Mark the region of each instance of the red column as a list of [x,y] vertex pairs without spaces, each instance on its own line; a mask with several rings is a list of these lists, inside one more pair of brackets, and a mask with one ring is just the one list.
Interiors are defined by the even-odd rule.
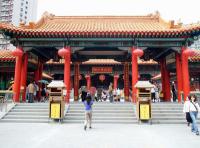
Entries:
[[[43,63],[40,61],[38,72],[38,79],[41,80],[42,79],[43,67]],[[40,101],[41,96],[42,84],[40,83],[38,83],[39,90],[38,94],[38,98],[39,100],[37,101]]]
[[162,78],[164,82],[162,82],[162,88],[164,91],[164,100],[167,101],[171,101],[171,97],[170,84],[170,74],[168,70],[167,71],[166,60],[164,59],[161,60],[161,66],[162,64],[161,69],[161,73],[163,76],[163,78]]
[[25,102],[26,100],[26,89],[27,77],[27,73],[28,59],[28,53],[26,53],[25,52],[22,66],[21,75],[21,87],[24,88],[22,94],[22,101]]
[[114,76],[114,90],[117,89],[119,76],[120,75],[116,74]]
[[188,58],[189,56],[193,56],[194,53],[195,52],[189,49],[184,48],[186,47],[182,47],[182,75],[184,80],[183,83],[184,100],[184,102],[189,94],[190,90],[189,72],[188,67]]
[[129,99],[129,63],[127,62],[125,62],[124,67],[124,92],[125,100],[128,101]]
[[143,50],[139,49],[132,48],[132,102],[134,102],[135,104],[136,100],[136,94],[137,92],[135,87],[134,87],[138,80],[138,61],[137,61],[139,56],[140,58],[143,54]]
[[63,56],[65,60],[64,67],[64,82],[66,86],[67,93],[66,98],[66,102],[69,103],[70,95],[70,67],[71,55],[71,51],[70,47],[65,47],[61,49],[58,51],[58,53],[62,58]]
[[20,84],[21,80],[20,82],[21,76],[21,71],[22,59],[23,53],[22,48],[17,47],[16,50],[15,50],[11,53],[16,57],[15,70],[14,83],[13,94],[13,98],[14,102],[19,102],[20,96]]
[[74,66],[74,100],[77,101],[78,101],[78,96],[79,82],[79,63],[75,63]]
[[165,97],[166,99],[166,94],[165,91],[166,93],[165,88],[165,78],[164,65],[163,67],[164,63],[164,60],[162,59],[161,58],[160,63],[161,76],[162,90],[163,96],[164,98],[162,99],[166,100]]
[[91,78],[89,74],[88,73],[85,77],[87,82],[87,89],[89,92],[91,85]]
[[182,72],[181,59],[181,55],[177,53],[176,54],[176,71],[177,85],[177,92],[178,102],[181,103],[181,91],[183,90],[182,87],[183,86],[182,83]]

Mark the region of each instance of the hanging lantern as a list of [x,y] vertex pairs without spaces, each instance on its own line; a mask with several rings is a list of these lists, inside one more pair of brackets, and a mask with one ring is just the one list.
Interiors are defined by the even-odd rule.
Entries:
[[105,75],[100,75],[99,78],[100,81],[104,81],[105,79]]

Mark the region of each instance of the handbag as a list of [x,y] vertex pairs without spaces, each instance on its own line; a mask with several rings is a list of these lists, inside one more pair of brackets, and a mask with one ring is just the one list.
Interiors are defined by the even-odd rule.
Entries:
[[186,119],[188,123],[192,123],[192,119],[189,112],[186,112]]

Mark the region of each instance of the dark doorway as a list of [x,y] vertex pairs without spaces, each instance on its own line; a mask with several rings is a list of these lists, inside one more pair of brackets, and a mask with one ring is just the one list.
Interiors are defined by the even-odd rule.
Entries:
[[[97,88],[99,88],[108,89],[108,88],[111,82],[112,84],[113,82],[113,76],[108,74],[96,74],[92,76],[91,79],[91,86],[93,86]],[[100,75],[102,75],[106,78],[104,80],[100,80]]]

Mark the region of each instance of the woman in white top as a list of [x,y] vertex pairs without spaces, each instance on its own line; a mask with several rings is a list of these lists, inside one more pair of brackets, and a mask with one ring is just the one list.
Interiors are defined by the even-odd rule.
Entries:
[[189,107],[189,110],[192,121],[192,125],[191,129],[192,127],[191,131],[195,133],[197,134],[195,135],[199,135],[199,134],[197,123],[196,119],[197,120],[198,111],[200,111],[200,108],[198,102],[197,104],[197,99],[195,95],[191,94],[193,95],[191,95],[188,97],[190,101],[190,103],[188,107]]
[[189,109],[190,105],[190,101],[188,97],[187,97],[185,102],[184,103],[183,111],[186,115],[186,119],[189,127],[190,123],[192,123],[192,120],[190,116],[190,112]]

